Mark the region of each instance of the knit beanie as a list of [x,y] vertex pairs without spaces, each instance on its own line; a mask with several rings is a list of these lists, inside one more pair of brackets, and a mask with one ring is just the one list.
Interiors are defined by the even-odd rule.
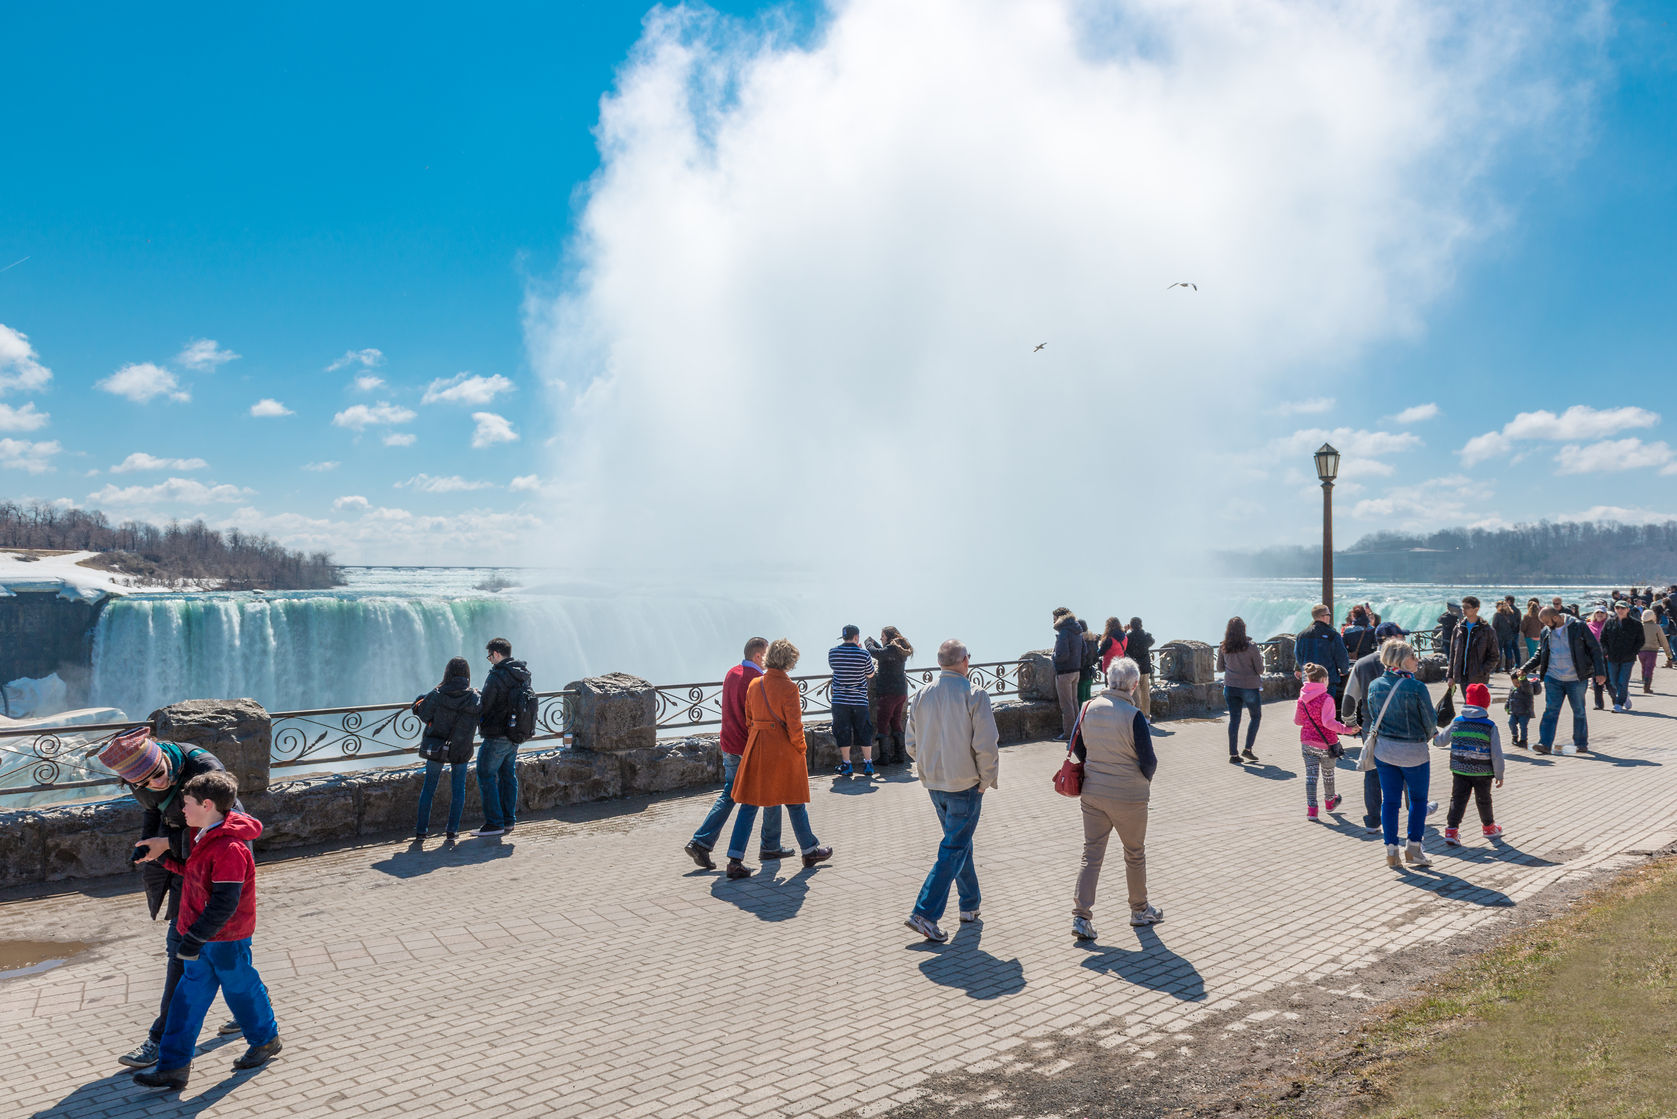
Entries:
[[118,735],[97,756],[99,761],[114,772],[122,780],[130,784],[140,783],[152,774],[164,760],[161,748],[151,736],[151,727],[142,726]]
[[1488,708],[1490,704],[1490,695],[1487,685],[1476,683],[1468,685],[1465,691],[1465,704],[1482,708]]

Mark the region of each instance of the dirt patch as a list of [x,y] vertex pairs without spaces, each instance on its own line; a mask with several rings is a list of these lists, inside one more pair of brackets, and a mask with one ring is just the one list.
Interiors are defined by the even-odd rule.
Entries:
[[1481,929],[1444,941],[1393,953],[1376,963],[1311,982],[1286,985],[1249,999],[1176,1032],[1102,1038],[1097,1031],[1064,1032],[1032,1040],[998,1057],[924,1082],[922,1099],[889,1112],[891,1119],[980,1116],[1020,1119],[1118,1119],[1255,1116],[1324,1119],[1358,1114],[1375,1086],[1364,1071],[1378,1056],[1359,1045],[1362,1028],[1386,1007],[1509,936],[1555,916],[1621,871],[1600,870],[1557,883]]

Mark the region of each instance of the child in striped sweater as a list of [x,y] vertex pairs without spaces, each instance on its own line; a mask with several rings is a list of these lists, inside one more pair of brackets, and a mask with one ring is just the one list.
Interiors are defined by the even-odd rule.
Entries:
[[1328,687],[1328,672],[1324,666],[1312,663],[1303,667],[1304,682],[1295,707],[1295,724],[1300,726],[1301,744],[1306,775],[1307,819],[1318,820],[1317,790],[1319,774],[1325,787],[1327,812],[1333,812],[1342,800],[1336,792],[1334,779],[1336,760],[1340,755],[1338,734],[1358,734],[1358,727],[1341,724],[1337,719],[1334,699]]
[[1503,785],[1504,763],[1499,728],[1488,712],[1490,694],[1485,684],[1468,685],[1464,695],[1465,702],[1461,714],[1435,736],[1434,746],[1451,749],[1450,764],[1453,781],[1451,801],[1446,823],[1445,841],[1448,846],[1459,846],[1459,826],[1465,814],[1469,793],[1475,798],[1484,836],[1492,839],[1502,835],[1503,828],[1493,820],[1492,786],[1499,788]]

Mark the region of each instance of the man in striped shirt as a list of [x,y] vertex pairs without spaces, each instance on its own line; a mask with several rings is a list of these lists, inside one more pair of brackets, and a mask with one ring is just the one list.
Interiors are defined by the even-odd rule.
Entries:
[[828,658],[832,671],[831,690],[832,725],[841,760],[836,772],[841,776],[852,776],[851,750],[853,743],[860,746],[863,757],[863,775],[869,778],[876,776],[872,760],[872,736],[868,691],[868,682],[875,670],[873,658],[860,643],[860,629],[854,625],[845,625],[842,630],[841,643],[829,651]]

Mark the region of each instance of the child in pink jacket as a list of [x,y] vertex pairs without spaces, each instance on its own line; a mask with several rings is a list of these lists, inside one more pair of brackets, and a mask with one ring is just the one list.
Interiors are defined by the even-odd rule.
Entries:
[[1332,813],[1343,799],[1336,793],[1334,775],[1337,756],[1341,754],[1338,735],[1356,735],[1359,728],[1338,722],[1335,701],[1328,689],[1328,670],[1323,666],[1311,663],[1303,667],[1304,682],[1295,707],[1295,724],[1299,725],[1306,777],[1307,817],[1312,820],[1318,819],[1317,790],[1319,775],[1325,786],[1327,811]]

